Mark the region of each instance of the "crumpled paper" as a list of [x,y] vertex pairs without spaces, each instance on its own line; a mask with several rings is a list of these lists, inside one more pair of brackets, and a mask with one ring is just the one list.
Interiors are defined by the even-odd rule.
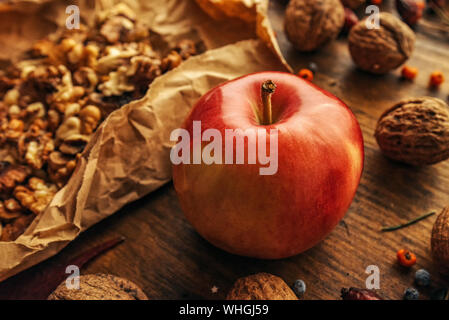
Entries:
[[[248,20],[235,16],[222,18],[217,20],[204,13],[194,1],[176,0],[129,0],[125,2],[135,9],[148,25],[159,44],[171,46],[179,39],[186,38],[204,41],[207,52],[190,58],[178,67],[156,79],[142,99],[134,101],[109,115],[97,130],[84,152],[73,175],[66,186],[57,193],[47,208],[15,242],[0,242],[0,282],[9,277],[56,254],[83,231],[115,212],[128,203],[142,197],[171,180],[170,148],[173,144],[169,139],[171,131],[181,126],[190,109],[201,95],[220,83],[248,73],[267,70],[287,71],[288,67],[276,51],[277,44],[264,13],[268,1],[259,1],[252,11],[254,19]],[[16,25],[21,22],[9,19],[10,29],[0,31],[0,59],[18,59],[17,50],[23,51],[35,40],[55,30],[64,23],[64,14],[44,15],[42,7],[50,13],[65,8],[66,1],[33,0],[33,13],[22,9],[28,1],[11,1],[8,8],[0,6],[0,21],[10,15],[16,17],[21,15],[30,16],[42,14],[40,21],[36,16],[30,25],[22,28]],[[79,2],[82,15],[92,16],[91,1]],[[9,41],[23,39],[13,52],[1,45],[5,40]],[[106,7],[113,4],[113,0],[97,1],[97,7]],[[20,10],[15,11],[15,5],[19,5]],[[26,32],[35,29],[31,35]],[[10,13],[2,17],[3,12]]]

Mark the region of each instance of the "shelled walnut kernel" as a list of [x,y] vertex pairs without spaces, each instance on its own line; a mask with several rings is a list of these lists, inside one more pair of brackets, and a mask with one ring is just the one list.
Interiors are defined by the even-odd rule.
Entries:
[[379,22],[380,24],[379,28],[373,27],[369,29],[366,18],[351,28],[348,38],[350,53],[356,65],[362,70],[376,74],[384,74],[398,67],[408,60],[412,53],[414,48],[415,38],[414,32],[402,21],[389,13],[384,12],[380,14]]
[[0,241],[13,241],[26,229],[36,215],[40,214],[52,199],[55,193],[66,184],[74,171],[78,160],[92,135],[100,124],[111,112],[132,100],[142,98],[155,78],[179,65],[182,61],[197,53],[196,44],[190,40],[182,40],[165,56],[160,55],[149,40],[149,30],[136,18],[136,14],[124,4],[119,4],[98,14],[94,29],[83,26],[78,30],[62,30],[54,40],[46,39],[38,41],[33,45],[26,58],[0,73],[0,180]]

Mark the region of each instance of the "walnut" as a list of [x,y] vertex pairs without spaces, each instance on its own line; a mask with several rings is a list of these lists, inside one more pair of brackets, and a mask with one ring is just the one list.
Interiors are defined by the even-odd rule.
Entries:
[[[89,44],[84,47],[83,48],[82,53],[80,57],[77,62],[78,66],[86,66],[91,68],[95,68],[97,64],[97,59],[99,55],[99,47],[93,44]],[[79,62],[82,61],[82,63]]]
[[55,184],[60,188],[65,185],[71,176],[75,168],[77,163],[78,157],[67,162],[65,166],[53,171],[54,170],[50,170],[49,173],[50,177]]
[[43,118],[46,114],[46,110],[42,102],[37,102],[30,104],[26,107],[25,111],[27,116],[33,118]]
[[32,60],[27,60],[18,62],[14,67],[14,68],[18,74],[19,80],[23,80],[27,78],[38,66],[42,66],[42,61],[38,59],[30,59]]
[[49,176],[52,181],[59,187],[61,187],[67,182],[76,166],[77,158],[73,158],[70,156],[66,155],[59,151],[53,151],[49,156],[48,162],[49,166]]
[[21,165],[0,161],[0,195],[2,196],[8,193],[14,189],[16,185],[20,184],[27,178],[31,171],[28,167]]
[[124,66],[120,66],[116,71],[109,72],[109,79],[103,83],[98,86],[98,88],[104,96],[109,96],[120,95],[126,92],[130,92],[134,90],[134,85],[128,82],[128,67]]
[[47,158],[49,154],[54,148],[53,142],[48,136],[46,140],[40,141],[31,141],[28,146],[27,151],[25,155],[25,160],[32,168],[37,169],[41,169]]
[[36,138],[42,135],[46,135],[50,136],[53,134],[46,132],[48,125],[48,121],[41,118],[35,118],[29,125],[28,131],[25,134],[32,138]]
[[103,115],[107,115],[119,108],[123,105],[128,103],[132,100],[132,96],[129,93],[118,96],[105,97],[101,94],[96,92],[92,92],[87,96],[86,104],[90,104],[95,105],[100,109]]
[[[109,73],[107,81],[104,82],[98,86],[98,88],[104,96],[108,97],[113,96],[119,96],[127,92],[135,91],[135,97],[140,98],[145,93],[148,88],[148,86],[157,76],[161,75],[161,71],[160,67],[161,63],[159,59],[153,57],[150,51],[150,56],[144,55],[136,55],[130,58],[129,66],[123,65]],[[145,51],[145,47],[140,47],[138,52]]]
[[18,202],[14,199],[8,199],[4,201],[0,201],[0,221],[7,222],[8,222],[21,216],[22,214],[22,208]]
[[9,140],[18,140],[21,135],[22,137],[22,135],[24,131],[24,122],[21,120],[15,119],[11,119],[8,124],[7,128],[5,131],[5,137]]
[[228,294],[226,299],[229,300],[298,300],[296,295],[284,281],[284,280],[279,277],[266,273],[258,273],[260,274],[251,275],[247,277],[238,279],[231,290]]
[[84,43],[85,38],[82,35],[78,40],[74,33],[62,39],[59,45],[54,44],[50,45],[43,50],[40,47],[41,51],[45,51],[45,56],[47,56],[47,61],[52,65],[56,66],[63,65],[73,71],[80,67],[86,66],[94,68],[96,65],[96,61],[98,57],[100,49],[95,45],[90,43],[86,45]]
[[123,3],[119,3],[97,14],[97,22],[99,26],[99,33],[104,39],[110,43],[141,41],[149,38],[149,34],[147,27],[136,19],[136,13],[131,10],[128,6]]
[[11,119],[18,118],[22,117],[22,110],[19,106],[15,105],[13,105],[8,108],[8,114]]
[[88,274],[79,277],[80,286],[79,290],[72,290],[67,288],[65,281],[62,282],[48,298],[48,300],[148,300],[148,298],[142,290],[135,284],[129,280],[106,274]]
[[57,190],[56,186],[54,184],[46,183],[41,179],[35,177],[31,177],[28,182],[28,186],[17,186],[14,190],[14,197],[19,201],[22,206],[37,215],[43,211],[52,199]]
[[427,165],[434,164],[449,158],[449,106],[443,101],[439,99],[431,97],[422,97],[404,100],[398,103],[388,110],[383,113],[377,124],[375,135],[380,148],[385,155],[391,159],[413,165]]
[[158,56],[149,44],[142,42],[137,43],[133,42],[129,43],[122,43],[115,45],[106,47],[104,54],[98,61],[98,65],[96,70],[101,74],[110,74],[106,80],[111,77],[111,72],[116,72],[120,67],[124,67],[129,66],[131,58],[138,56],[143,56],[157,60]]
[[59,147],[59,149],[62,153],[70,155],[75,155],[82,152],[89,141],[90,139],[89,137],[84,135],[78,134],[73,134],[64,139],[62,143]]
[[64,118],[66,119],[72,116],[76,116],[79,112],[81,109],[81,107],[79,103],[67,103],[69,104],[65,104],[63,110],[64,108]]
[[445,207],[442,211],[438,216],[433,226],[431,240],[431,249],[433,260],[437,266],[441,267],[442,271],[449,271],[449,207]]
[[87,105],[80,111],[79,115],[82,123],[81,126],[81,132],[84,134],[91,134],[97,127],[101,119],[101,110],[97,107],[93,105]]
[[73,102],[77,100],[82,97],[85,93],[85,89],[80,86],[74,86],[72,81],[72,77],[70,72],[67,68],[63,66],[59,66],[59,70],[62,74],[61,80],[59,85],[57,86],[56,91],[53,95],[51,99],[51,103],[69,102]]
[[[20,157],[19,153],[17,149],[16,143],[5,143],[1,145],[2,141],[1,140],[1,134],[0,136],[0,146],[1,144],[0,151],[0,163],[3,162],[7,162],[11,164],[18,164],[19,161],[20,163]],[[0,199],[1,197],[1,185],[0,187]],[[1,168],[0,170],[0,176],[1,174]]]
[[161,70],[162,72],[166,72],[177,67],[177,66],[181,64],[182,60],[182,58],[180,54],[176,51],[172,50],[165,58],[162,59],[161,64]]
[[[105,61],[100,58],[99,65],[104,67],[109,64],[108,68],[113,67],[116,63],[118,61],[121,65],[109,73],[107,79],[97,87],[105,97],[115,96],[119,96],[127,92],[135,91],[134,98],[140,98],[146,91],[149,85],[155,78],[161,74],[160,65],[161,64],[160,60],[154,57],[154,53],[149,46],[134,46],[131,44],[128,46],[122,47],[126,50],[130,50],[129,53],[137,53],[132,56],[125,55],[124,51],[113,53],[110,61],[104,65]],[[128,66],[123,61],[127,61]],[[117,61],[113,57],[116,57]]]
[[57,131],[56,130],[59,126],[61,122],[61,117],[58,111],[51,109],[52,110],[48,110],[47,114],[48,122],[49,129],[53,132]]
[[19,152],[23,159],[31,168],[36,169],[41,169],[45,163],[49,155],[54,149],[54,143],[50,133],[44,133],[35,137],[31,137],[31,138],[26,135],[21,136],[18,142]]
[[98,77],[94,70],[88,67],[80,67],[73,75],[73,81],[75,85],[81,86],[89,90],[89,91],[93,91],[98,83]]
[[57,170],[61,168],[66,166],[66,165],[71,159],[72,158],[66,155],[65,155],[59,151],[53,151],[49,156],[48,162],[50,169],[55,170]]
[[196,55],[198,53],[196,47],[195,43],[191,40],[185,39],[180,41],[179,41],[174,49],[176,51],[179,53],[183,60],[185,60],[192,56]]
[[127,43],[125,44],[118,44],[113,46],[109,46],[105,48],[104,55],[98,60],[97,71],[103,74],[106,74],[116,69],[126,63],[127,63],[128,59],[139,54],[139,46],[135,43]]
[[345,18],[344,7],[339,0],[291,0],[287,7],[285,17],[284,26],[287,37],[294,47],[300,51],[313,51],[337,37],[343,27]]
[[341,1],[345,7],[348,7],[352,9],[356,9],[366,2],[365,0],[341,0]]
[[138,98],[142,97],[145,93],[147,91],[148,87],[155,78],[161,75],[161,67],[160,69],[161,61],[158,59],[154,59],[143,55],[131,58],[131,66],[128,72],[129,80],[135,87],[135,97]]
[[14,199],[12,198],[4,201],[4,208],[9,212],[18,212],[22,210],[22,208],[18,202]]
[[71,65],[75,65],[79,64],[82,60],[84,56],[84,45],[81,43],[76,43],[67,53],[67,62],[71,64]]
[[367,29],[367,18],[361,21],[352,28],[349,34],[349,47],[351,55],[354,61],[360,69],[376,74],[384,74],[400,66],[410,57],[414,49],[415,35],[413,31],[403,22],[391,14],[385,12],[380,14],[380,28]]
[[20,94],[20,98],[18,102],[19,105],[26,106],[31,103],[36,102],[46,102],[46,97],[56,91],[56,87],[57,88],[61,81],[61,69],[51,66],[46,67],[40,66],[35,68],[26,78],[21,84],[19,90]]
[[80,134],[81,132],[81,121],[79,117],[73,116],[71,116],[64,120],[64,121],[59,127],[56,132],[56,138],[59,140],[64,140],[68,137],[75,134]]
[[19,98],[20,94],[18,89],[14,88],[12,88],[6,92],[3,98],[3,102],[7,105],[11,106],[12,105],[17,105],[19,101]]
[[12,223],[6,224],[6,226],[4,226],[0,237],[0,241],[13,241],[17,239],[26,229],[31,223],[35,217],[35,216],[31,214],[26,214],[28,215],[22,215],[14,220]]

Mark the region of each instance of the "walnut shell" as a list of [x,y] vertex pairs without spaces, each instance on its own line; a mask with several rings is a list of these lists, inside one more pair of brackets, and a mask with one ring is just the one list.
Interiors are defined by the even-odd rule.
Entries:
[[383,113],[377,124],[375,135],[379,146],[384,154],[391,159],[417,166],[434,164],[449,158],[449,106],[443,101],[439,99],[431,97],[423,97],[419,98],[414,98],[402,101]]
[[313,51],[337,37],[343,27],[345,19],[344,7],[339,0],[291,0],[287,7],[285,16],[284,27],[288,40],[300,51]]
[[279,277],[266,273],[259,273],[238,279],[231,290],[228,294],[226,299],[229,300],[299,300],[295,294],[285,282]]
[[449,271],[449,206],[440,213],[435,222],[432,230],[431,243],[431,248],[433,259],[436,264],[448,269]]
[[341,0],[342,4],[346,7],[348,7],[352,9],[356,9],[366,2],[365,0]]
[[148,298],[140,288],[132,282],[126,279],[107,274],[88,274],[79,277],[79,289],[68,289],[64,280],[48,298],[48,300],[148,300]]
[[391,14],[384,12],[380,14],[380,28],[369,29],[366,23],[368,18],[361,21],[352,28],[349,34],[349,49],[353,60],[360,69],[376,74],[384,74],[402,65],[411,55],[414,49],[415,35],[413,31],[403,22]]

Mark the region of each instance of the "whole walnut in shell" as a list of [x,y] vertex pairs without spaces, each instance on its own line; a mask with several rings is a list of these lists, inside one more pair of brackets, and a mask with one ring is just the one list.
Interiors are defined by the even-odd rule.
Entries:
[[446,207],[440,214],[434,224],[432,232],[431,241],[431,247],[433,259],[435,263],[445,269],[449,270],[449,207]]
[[229,300],[299,300],[295,294],[285,282],[279,277],[266,273],[260,273],[239,279],[238,279],[231,290],[228,294],[226,299]]
[[365,0],[341,0],[341,1],[345,7],[348,7],[352,9],[355,9],[359,7],[367,1]]
[[56,289],[48,298],[48,300],[148,300],[148,298],[142,290],[134,283],[128,280],[108,274],[88,274],[79,277],[79,288],[67,288],[65,280]]
[[415,35],[413,31],[403,22],[391,14],[384,12],[380,14],[379,23],[379,29],[370,24],[369,17],[361,21],[351,29],[348,40],[350,53],[354,61],[360,69],[376,74],[383,74],[395,69],[404,63],[411,55],[414,49]]
[[422,97],[420,98],[414,98],[402,101],[383,113],[378,122],[376,127],[375,136],[382,151],[387,157],[398,161],[417,166],[434,164],[449,158],[449,106],[443,101],[439,99],[431,97]]
[[294,47],[300,51],[313,51],[337,37],[343,27],[345,18],[344,7],[339,0],[291,0],[288,5],[286,10],[284,26],[287,37]]

